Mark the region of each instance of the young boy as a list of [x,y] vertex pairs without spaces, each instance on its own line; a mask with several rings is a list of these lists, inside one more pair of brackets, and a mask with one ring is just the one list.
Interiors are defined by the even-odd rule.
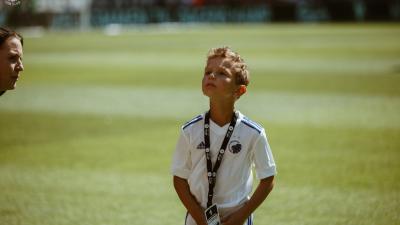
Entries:
[[[234,108],[235,102],[246,92],[249,81],[249,74],[247,67],[242,58],[228,47],[210,49],[207,59],[202,85],[203,94],[209,97],[210,110],[202,114],[183,125],[173,158],[172,169],[174,187],[181,201],[188,211],[185,221],[185,225],[206,225],[207,221],[205,213],[206,209],[216,204],[219,212],[218,217],[223,225],[235,225],[252,224],[253,217],[252,213],[266,198],[272,189],[274,176],[276,172],[275,163],[263,128],[250,120]],[[249,197],[251,193],[253,180],[252,171],[254,165],[257,177],[260,181],[253,195]],[[207,211],[207,215],[211,212]]]

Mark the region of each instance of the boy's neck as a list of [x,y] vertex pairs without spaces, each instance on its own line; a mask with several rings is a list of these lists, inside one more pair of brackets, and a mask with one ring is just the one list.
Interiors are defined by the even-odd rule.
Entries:
[[210,101],[210,117],[212,121],[221,127],[231,122],[234,112],[234,102],[216,102]]

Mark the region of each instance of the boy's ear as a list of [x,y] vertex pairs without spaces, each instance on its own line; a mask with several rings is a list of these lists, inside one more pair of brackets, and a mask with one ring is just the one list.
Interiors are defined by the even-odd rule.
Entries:
[[244,85],[239,85],[239,87],[237,91],[237,97],[240,98],[240,96],[246,93],[247,89],[248,88]]

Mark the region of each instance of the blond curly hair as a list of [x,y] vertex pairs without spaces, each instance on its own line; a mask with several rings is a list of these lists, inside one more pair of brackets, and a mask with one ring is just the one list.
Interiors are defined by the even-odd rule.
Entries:
[[236,84],[240,85],[244,85],[246,86],[249,84],[250,80],[250,76],[249,71],[246,64],[243,59],[238,53],[234,52],[231,48],[227,46],[223,46],[223,47],[214,48],[210,49],[207,55],[207,61],[213,58],[217,57],[221,57],[229,59],[232,63],[232,67],[231,69],[235,78]]

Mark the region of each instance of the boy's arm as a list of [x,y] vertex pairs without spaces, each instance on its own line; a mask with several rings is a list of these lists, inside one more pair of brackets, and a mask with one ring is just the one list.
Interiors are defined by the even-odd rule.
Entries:
[[233,225],[237,224],[240,225],[244,224],[245,221],[266,198],[273,188],[274,184],[273,179],[274,181],[274,176],[270,176],[261,180],[254,193],[251,197],[249,201],[244,204],[239,210],[233,213],[227,217],[222,218],[222,221],[221,221],[223,225]]
[[206,225],[207,223],[204,214],[204,210],[197,202],[194,196],[191,194],[189,186],[187,180],[176,176],[174,176],[173,179],[174,187],[179,197],[183,204],[194,219],[198,225]]

